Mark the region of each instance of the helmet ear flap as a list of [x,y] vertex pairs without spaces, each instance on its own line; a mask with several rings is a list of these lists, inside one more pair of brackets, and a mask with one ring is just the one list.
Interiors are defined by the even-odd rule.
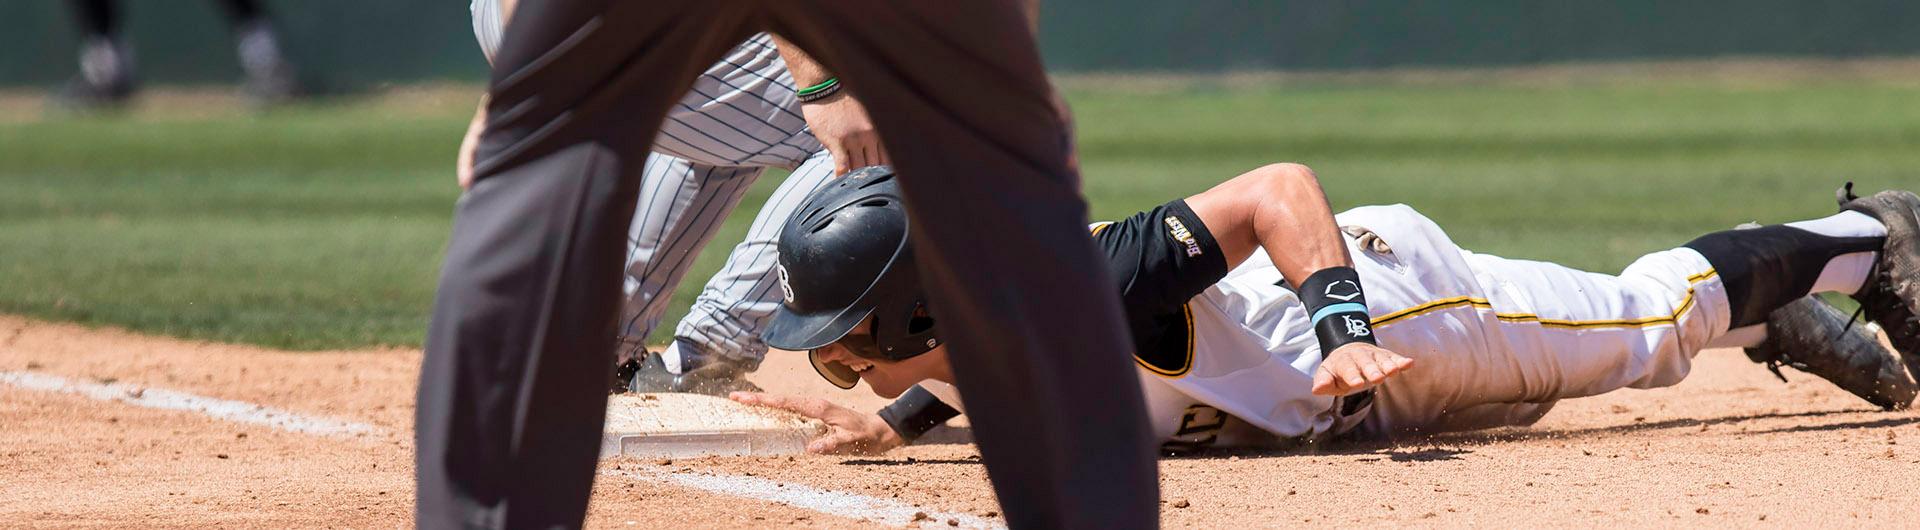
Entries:
[[892,360],[902,360],[923,354],[937,347],[942,342],[938,339],[936,322],[930,313],[922,296],[915,292],[901,300],[876,309],[873,332],[875,340],[882,353]]

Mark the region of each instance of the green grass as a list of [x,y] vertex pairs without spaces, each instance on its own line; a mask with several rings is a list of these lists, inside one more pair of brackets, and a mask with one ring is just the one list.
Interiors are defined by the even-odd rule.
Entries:
[[[1193,192],[1265,162],[1298,160],[1317,168],[1337,208],[1404,201],[1435,218],[1466,248],[1515,257],[1546,259],[1594,270],[1616,271],[1636,256],[1748,220],[1783,221],[1831,213],[1831,189],[1850,178],[1869,190],[1920,185],[1920,87],[1879,85],[1719,86],[1655,81],[1620,86],[1539,88],[1508,86],[1293,86],[1281,88],[1192,88],[1144,93],[1092,90],[1073,91],[1086,186],[1096,217],[1113,218]],[[391,102],[338,101],[250,116],[217,112],[144,112],[134,119],[104,117],[0,123],[0,311],[194,338],[304,349],[420,344],[455,195],[450,162],[470,104],[462,97],[397,110]],[[778,174],[761,180],[688,275],[663,329],[670,329],[774,186]]]

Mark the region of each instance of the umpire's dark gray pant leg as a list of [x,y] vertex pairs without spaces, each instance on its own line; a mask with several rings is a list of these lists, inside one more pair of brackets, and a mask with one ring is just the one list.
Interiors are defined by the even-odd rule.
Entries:
[[416,417],[418,524],[424,528],[568,528],[582,525],[595,472],[614,345],[626,231],[634,209],[644,159],[665,110],[686,92],[696,74],[745,36],[746,6],[699,0],[552,0],[521,2],[496,59],[487,126],[477,158],[476,181],[459,203],[428,337]]
[[900,167],[937,308],[953,341],[956,367],[987,466],[1010,523],[1020,527],[1119,528],[1154,526],[1157,514],[1155,469],[1114,291],[1084,230],[1085,208],[1066,160],[1064,119],[1054,112],[1031,39],[1012,1],[941,2],[750,0],[551,0],[525,3],[515,15],[496,63],[490,121],[482,142],[479,180],[460,205],[430,331],[418,412],[419,517],[421,526],[575,526],[583,517],[594,469],[614,336],[621,247],[645,150],[667,108],[687,88],[693,76],[745,33],[743,24],[769,23],[828,61],[866,102]]

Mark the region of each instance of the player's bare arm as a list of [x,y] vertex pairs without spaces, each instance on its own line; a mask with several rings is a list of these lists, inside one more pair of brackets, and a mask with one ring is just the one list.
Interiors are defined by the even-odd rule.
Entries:
[[[475,113],[463,138],[457,154],[456,167],[456,179],[462,189],[470,188],[473,178],[474,158],[480,136],[486,122],[488,98],[484,93],[480,99]],[[506,19],[510,18],[517,4],[517,0],[499,0],[498,4],[503,27]],[[490,55],[487,60],[493,60]]]
[[802,112],[813,134],[828,150],[835,162],[835,174],[844,174],[854,168],[890,163],[880,138],[865,108],[833,74],[801,48],[775,34],[775,43],[793,78],[797,92],[802,101]]
[[[1336,268],[1351,268],[1353,264],[1334,219],[1333,213],[1313,171],[1304,165],[1284,163],[1265,166],[1236,177],[1185,201],[1212,234],[1231,268],[1246,260],[1256,250],[1264,249],[1285,278],[1298,291],[1315,272]],[[1411,366],[1412,360],[1367,342],[1351,342],[1335,348],[1321,364],[1314,382],[1313,393],[1321,395],[1344,395],[1374,386]]]

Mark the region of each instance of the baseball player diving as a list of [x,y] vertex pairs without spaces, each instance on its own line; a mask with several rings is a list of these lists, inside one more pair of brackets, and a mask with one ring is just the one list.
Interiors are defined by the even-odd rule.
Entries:
[[[1906,370],[1920,351],[1920,285],[1911,281],[1920,271],[1920,196],[1894,190],[1860,199],[1841,191],[1841,213],[1820,219],[1717,232],[1639,259],[1617,275],[1589,273],[1546,262],[1510,259],[1462,250],[1435,223],[1406,205],[1365,206],[1334,215],[1311,169],[1297,164],[1274,164],[1240,175],[1205,192],[1091,229],[1123,301],[1153,433],[1168,451],[1278,445],[1343,437],[1374,438],[1532,424],[1563,399],[1677,384],[1689,373],[1692,355],[1709,347],[1746,347],[1756,361],[1800,367],[1888,409],[1911,403],[1916,389]],[[737,401],[792,410],[824,420],[833,429],[808,447],[819,453],[878,452],[899,446],[965,410],[951,383],[946,344],[970,338],[945,335],[915,273],[913,247],[891,169],[872,166],[811,194],[780,236],[778,270],[785,299],[762,338],[775,348],[808,351],[819,374],[843,389],[865,380],[877,394],[899,399],[874,415],[856,412],[822,401],[739,391]],[[1889,336],[1898,354],[1879,345],[1870,328],[1808,295],[1826,292],[1849,294]]]

